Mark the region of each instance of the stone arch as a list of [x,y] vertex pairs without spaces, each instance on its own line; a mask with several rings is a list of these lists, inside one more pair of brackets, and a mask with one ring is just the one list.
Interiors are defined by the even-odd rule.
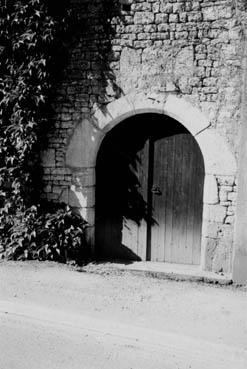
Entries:
[[94,124],[103,134],[98,142],[100,146],[101,141],[106,133],[120,122],[133,115],[148,113],[156,113],[166,115],[176,120],[184,126],[196,139],[201,149],[204,158],[206,174],[235,175],[236,171],[236,161],[227,144],[223,138],[217,133],[215,129],[210,128],[210,120],[197,108],[183,98],[177,97],[173,95],[154,94],[146,95],[142,93],[133,93],[125,96],[107,105],[106,110],[97,109],[93,116]]
[[[104,110],[99,108],[95,110],[91,119],[85,119],[77,126],[68,146],[66,157],[66,165],[80,177],[84,179],[79,181],[80,185],[72,188],[71,200],[69,199],[70,204],[81,209],[82,215],[92,224],[92,235],[94,232],[94,203],[95,181],[94,168],[95,168],[97,156],[101,143],[108,131],[128,117],[145,113],[154,113],[166,115],[176,120],[184,126],[194,137],[199,145],[204,159],[205,173],[203,220],[202,241],[202,258],[201,265],[203,269],[211,269],[207,264],[208,254],[207,256],[208,225],[214,221],[219,222],[224,221],[225,216],[223,208],[220,208],[219,201],[219,190],[217,180],[217,176],[222,176],[234,182],[236,171],[236,162],[234,156],[223,137],[218,134],[216,130],[210,127],[210,121],[199,109],[183,98],[172,95],[158,94],[131,93],[108,104]],[[85,177],[83,173],[88,170],[90,178],[85,181],[91,184],[84,187]]]

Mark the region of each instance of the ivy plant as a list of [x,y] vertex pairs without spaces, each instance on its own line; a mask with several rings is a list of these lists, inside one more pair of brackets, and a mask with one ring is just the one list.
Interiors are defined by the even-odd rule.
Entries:
[[[7,0],[1,1],[0,12],[0,247],[5,250],[10,245],[16,250],[16,238],[12,234],[22,234],[21,239],[27,243],[28,238],[19,229],[21,225],[28,235],[31,215],[32,223],[32,232],[35,232],[35,218],[39,228],[42,217],[37,218],[37,212],[29,210],[37,208],[40,196],[40,187],[42,172],[40,166],[40,153],[43,148],[47,132],[51,129],[51,92],[62,67],[61,61],[66,58],[66,46],[65,41],[68,37],[71,25],[74,21],[69,6],[69,1],[63,0]],[[15,239],[15,246],[12,244]]]

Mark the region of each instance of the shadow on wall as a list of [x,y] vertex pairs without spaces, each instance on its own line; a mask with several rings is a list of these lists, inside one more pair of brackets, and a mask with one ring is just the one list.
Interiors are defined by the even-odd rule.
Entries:
[[88,108],[92,108],[95,103],[100,104],[103,110],[104,105],[121,96],[121,89],[117,86],[115,77],[111,68],[111,64],[116,62],[119,57],[119,53],[112,50],[112,42],[116,33],[116,24],[111,20],[121,18],[121,3],[117,0],[71,0],[74,16],[77,24],[74,28],[74,35],[71,49],[70,62],[66,74],[66,82],[69,83],[71,93],[67,98],[73,100],[75,109],[81,107],[85,114]]
[[[72,184],[70,177],[70,169],[64,168],[67,146],[72,134],[76,134],[77,143],[82,146],[87,138],[87,132],[94,128],[88,122],[92,109],[95,104],[103,111],[107,103],[116,99],[121,95],[121,91],[117,84],[112,70],[120,54],[112,50],[112,42],[115,36],[117,24],[113,20],[121,18],[121,3],[117,0],[69,0],[69,5],[73,22],[68,36],[64,42],[66,46],[66,52],[61,56],[65,65],[54,90],[53,103],[54,114],[52,118],[55,124],[51,125],[49,133],[48,147],[43,159],[43,165],[52,169],[55,177],[56,168],[60,172],[65,173],[63,187],[53,182],[56,178],[52,176],[51,180],[47,180],[46,184],[56,187],[56,193],[49,194],[54,201],[71,202],[68,198],[71,194],[70,187],[73,186],[79,195],[81,188],[72,171]],[[83,167],[81,154],[76,153],[77,162],[73,161],[73,168]],[[88,159],[92,157],[94,147],[92,143],[87,150]],[[81,207],[84,198],[78,205],[77,196],[70,206]],[[94,142],[94,136],[91,141]]]

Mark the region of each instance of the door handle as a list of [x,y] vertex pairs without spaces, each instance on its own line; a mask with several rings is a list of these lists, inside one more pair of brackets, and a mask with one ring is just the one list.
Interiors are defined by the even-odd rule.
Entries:
[[163,194],[162,193],[159,187],[160,186],[153,186],[151,190],[152,193],[159,196]]

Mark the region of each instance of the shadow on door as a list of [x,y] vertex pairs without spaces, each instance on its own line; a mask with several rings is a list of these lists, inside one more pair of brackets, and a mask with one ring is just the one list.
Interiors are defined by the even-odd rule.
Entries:
[[200,253],[200,241],[202,217],[202,202],[204,175],[204,167],[203,160],[199,147],[192,135],[178,122],[166,116],[152,113],[138,115],[127,119],[115,127],[106,135],[98,152],[96,170],[96,252],[99,259],[124,260],[147,260],[177,262],[196,264]]

